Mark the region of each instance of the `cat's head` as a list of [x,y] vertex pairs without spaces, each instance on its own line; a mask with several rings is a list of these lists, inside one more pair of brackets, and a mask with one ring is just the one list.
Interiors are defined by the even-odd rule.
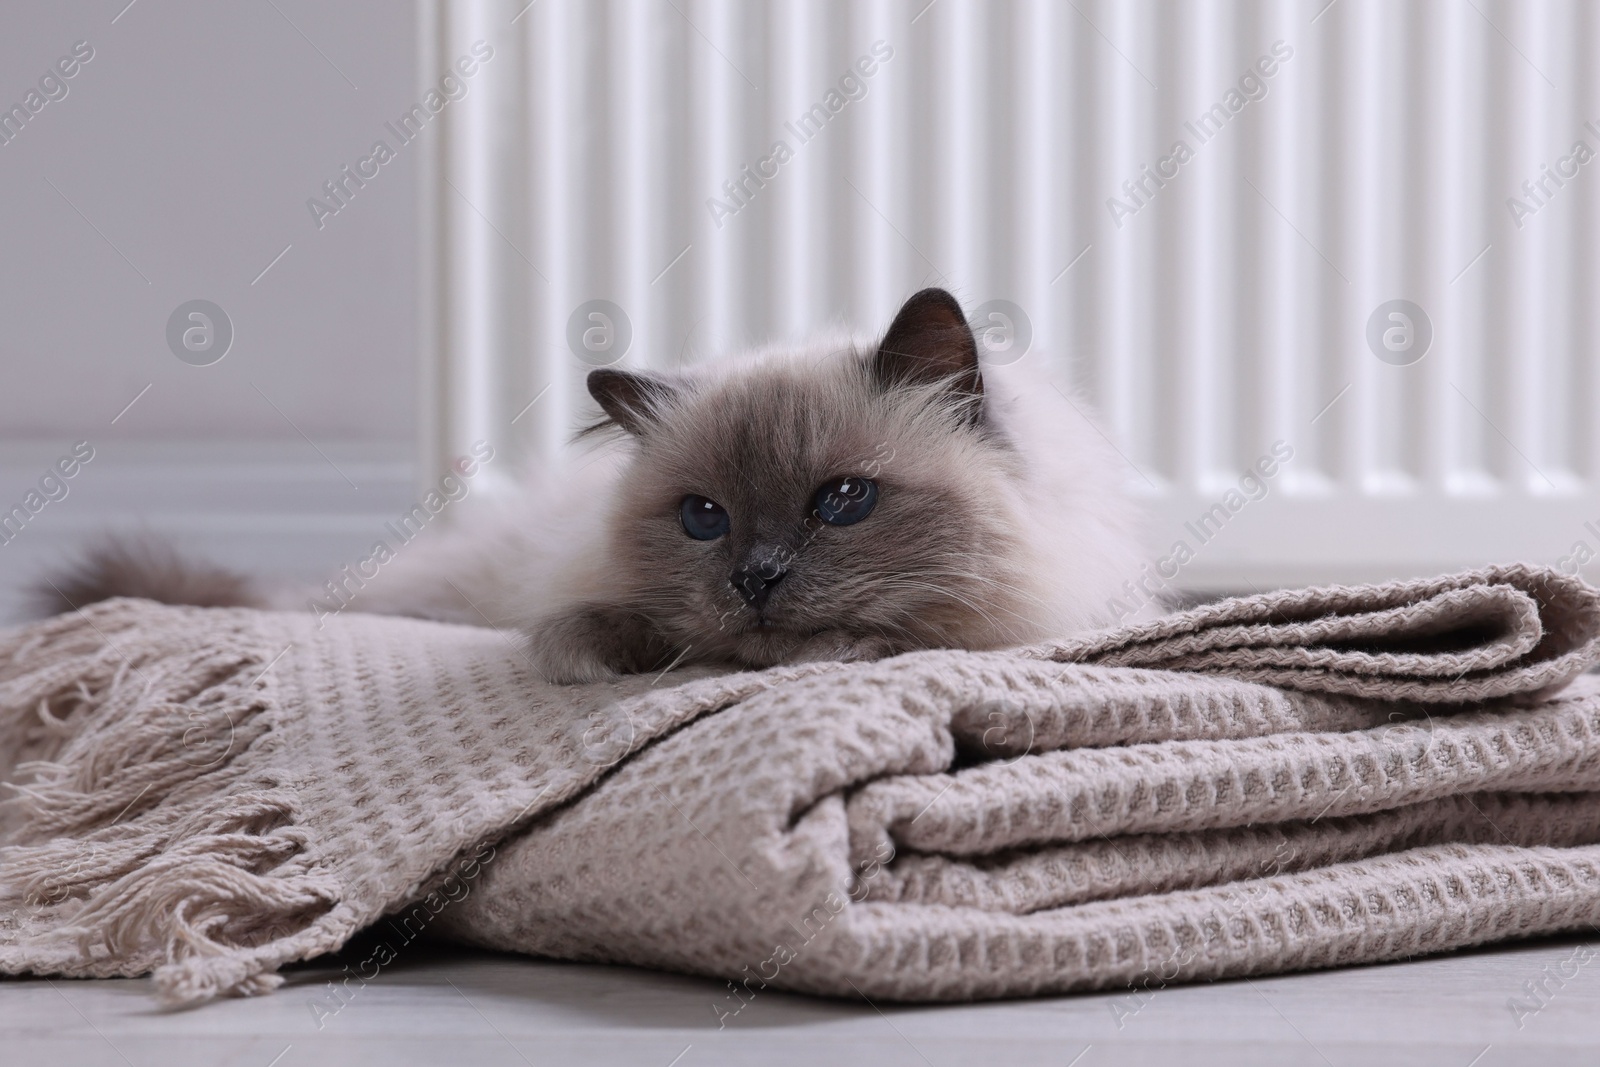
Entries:
[[977,344],[957,301],[943,290],[928,289],[907,301],[879,345],[782,354],[683,377],[599,369],[587,381],[606,417],[592,429],[621,428],[635,442],[614,505],[607,578],[619,605],[642,612],[677,651],[763,667],[780,661],[810,636],[830,631],[887,639],[893,648],[1002,645],[1017,636],[1018,605],[1028,597],[1008,483],[1020,460],[988,417]]

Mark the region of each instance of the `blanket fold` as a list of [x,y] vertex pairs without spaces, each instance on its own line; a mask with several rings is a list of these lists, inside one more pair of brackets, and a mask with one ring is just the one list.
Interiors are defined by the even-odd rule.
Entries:
[[1359,962],[1584,926],[1600,920],[1600,681],[1577,677],[1600,658],[1600,595],[1580,581],[1543,568],[1509,565],[1419,582],[1280,592],[1221,602],[1139,625],[1009,652],[926,651],[871,664],[809,664],[729,675],[698,669],[575,688],[542,684],[513,637],[488,630],[347,613],[335,618],[112,601],[0,636],[0,908],[0,972],[87,976],[153,974],[171,1003],[273,989],[283,964],[336,949],[363,926],[393,931],[387,959],[424,932],[561,958],[619,961],[720,976],[731,986],[710,1008],[725,1026],[765,987],[912,1000],[1010,995]]
[[1037,652],[1060,660],[1217,673],[1296,690],[1351,694],[1378,699],[1462,703],[1515,695],[1531,699],[1561,686],[1596,662],[1600,614],[1593,592],[1581,579],[1550,569],[1514,564],[1435,578],[1368,586],[1295,589],[1225,600],[1147,623],[1041,647]]

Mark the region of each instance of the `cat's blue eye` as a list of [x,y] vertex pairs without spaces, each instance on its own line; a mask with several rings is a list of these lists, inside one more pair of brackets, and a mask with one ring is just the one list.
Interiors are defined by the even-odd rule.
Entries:
[[700,496],[691,494],[683,498],[680,507],[680,515],[683,528],[688,535],[699,540],[714,540],[728,533],[730,526],[730,519],[725,509],[715,502]]
[[827,524],[845,526],[862,521],[872,512],[878,497],[878,488],[876,482],[870,479],[852,476],[835,479],[819,487],[814,498],[815,515]]

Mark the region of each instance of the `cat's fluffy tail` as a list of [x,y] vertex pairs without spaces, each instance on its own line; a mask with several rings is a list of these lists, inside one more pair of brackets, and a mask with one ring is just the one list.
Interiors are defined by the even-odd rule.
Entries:
[[180,552],[171,542],[151,536],[125,537],[107,536],[91,544],[77,560],[51,574],[43,576],[30,588],[30,605],[38,616],[59,614],[114,597],[138,597],[168,604],[210,607],[267,607],[267,598],[250,578]]

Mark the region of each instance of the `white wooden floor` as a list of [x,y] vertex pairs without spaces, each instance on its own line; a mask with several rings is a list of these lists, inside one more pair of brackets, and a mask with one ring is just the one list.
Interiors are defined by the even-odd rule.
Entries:
[[1600,1063],[1600,954],[1559,987],[1549,980],[1543,1009],[1518,1021],[1507,1001],[1527,997],[1523,983],[1560,972],[1581,941],[1559,940],[1375,967],[1163,989],[1143,998],[1090,995],[958,1006],[906,1007],[828,1001],[764,991],[719,1031],[712,1008],[727,990],[718,982],[620,968],[575,965],[446,949],[418,950],[398,960],[319,1027],[310,1003],[328,976],[360,955],[296,970],[289,985],[264,998],[226,1001],[175,1014],[155,1009],[144,981],[0,980],[0,1064],[129,1067],[250,1067],[582,1064],[586,1067],[830,1064],[936,1067],[963,1064],[1075,1066],[1201,1064],[1377,1067],[1392,1064],[1482,1067]]

